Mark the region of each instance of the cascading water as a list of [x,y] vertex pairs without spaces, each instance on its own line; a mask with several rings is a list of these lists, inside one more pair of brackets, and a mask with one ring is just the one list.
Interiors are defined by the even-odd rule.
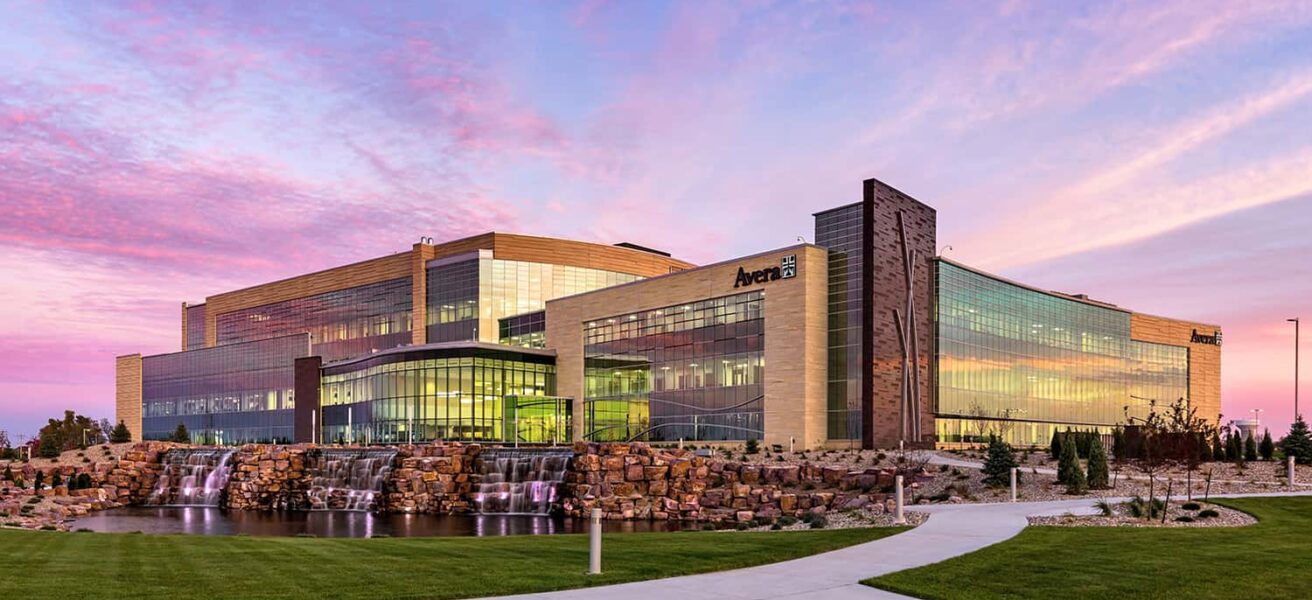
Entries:
[[367,511],[373,509],[375,502],[383,491],[383,484],[397,453],[395,449],[323,449],[312,455],[308,465],[310,484],[307,496],[311,510],[336,510]]
[[230,460],[236,449],[173,449],[167,451],[162,460],[164,466],[156,485],[147,501],[150,505],[175,506],[218,506],[231,473]]
[[478,471],[481,475],[481,482],[473,500],[480,514],[547,514],[557,497],[559,485],[563,480],[573,451],[567,449],[484,449],[477,460]]

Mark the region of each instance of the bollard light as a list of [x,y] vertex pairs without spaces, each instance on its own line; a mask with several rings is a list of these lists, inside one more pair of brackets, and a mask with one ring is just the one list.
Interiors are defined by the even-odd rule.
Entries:
[[1287,483],[1289,488],[1293,489],[1295,486],[1295,456],[1287,456]]
[[906,524],[906,520],[904,516],[904,494],[903,485],[904,479],[902,475],[897,475],[895,479],[895,516],[894,525],[902,525]]
[[1010,502],[1016,502],[1018,498],[1017,487],[1017,472],[1018,470],[1015,466],[1010,469]]
[[591,525],[589,533],[590,539],[590,558],[589,575],[595,575],[601,574],[601,523],[603,511],[599,508],[593,508],[591,515]]

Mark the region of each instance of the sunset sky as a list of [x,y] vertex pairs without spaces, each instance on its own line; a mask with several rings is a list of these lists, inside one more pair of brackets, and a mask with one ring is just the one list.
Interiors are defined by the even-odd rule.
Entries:
[[1276,434],[1292,417],[1293,316],[1304,316],[1305,402],[1312,401],[1312,2],[1217,1],[1061,3],[512,2],[406,3],[33,2],[10,0],[0,4],[0,402],[0,428],[27,435],[67,407],[95,417],[113,417],[114,355],[179,350],[179,304],[223,291],[407,249],[422,236],[444,239],[495,230],[649,245],[695,262],[713,262],[813,238],[811,212],[860,200],[861,179],[876,177],[939,209],[939,243],[950,258],[1042,287],[1077,293],[1151,313],[1223,325],[1223,403],[1227,421],[1259,408]]

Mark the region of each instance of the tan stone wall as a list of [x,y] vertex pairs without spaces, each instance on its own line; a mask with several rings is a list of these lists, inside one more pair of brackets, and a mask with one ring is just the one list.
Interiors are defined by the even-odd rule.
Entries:
[[1131,315],[1131,339],[1189,348],[1189,390],[1191,405],[1196,408],[1199,416],[1217,423],[1221,414],[1221,346],[1190,342],[1194,329],[1203,335],[1211,335],[1222,330],[1219,326],[1178,320],[1136,313]]
[[142,358],[140,354],[129,355],[116,357],[116,405],[115,422],[122,421],[128,428],[132,436],[132,441],[140,441],[142,430]]
[[[800,447],[813,448],[825,443],[825,386],[827,363],[827,250],[811,245],[800,245],[727,262],[547,302],[547,347],[557,351],[557,395],[574,398],[574,439],[582,439],[584,420],[583,325],[585,321],[756,290],[764,291],[765,345],[765,443],[787,445],[793,436]],[[751,271],[779,265],[782,256],[797,255],[798,276],[734,289],[739,266]]]

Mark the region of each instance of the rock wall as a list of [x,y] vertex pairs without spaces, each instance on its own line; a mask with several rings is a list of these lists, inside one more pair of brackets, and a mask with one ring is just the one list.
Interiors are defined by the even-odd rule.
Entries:
[[397,467],[390,472],[385,485],[386,499],[382,507],[386,512],[436,514],[456,514],[472,512],[472,494],[476,490],[479,477],[475,469],[476,459],[481,450],[480,445],[452,443],[443,445],[405,446],[399,448],[396,460]]
[[[572,517],[587,517],[595,507],[602,509],[607,520],[651,519],[705,521],[710,522],[771,520],[784,516],[800,517],[807,512],[820,513],[838,509],[861,508],[881,513],[891,501],[884,489],[891,486],[898,472],[878,469],[853,470],[813,465],[763,465],[702,457],[683,450],[653,448],[643,443],[578,443],[562,492],[562,513]],[[923,473],[904,473],[915,478]]]
[[233,467],[222,504],[233,510],[304,510],[309,508],[309,502],[306,496],[308,482],[305,476],[306,454],[312,447],[308,445],[285,446],[268,444],[248,444],[240,448],[232,457]]

